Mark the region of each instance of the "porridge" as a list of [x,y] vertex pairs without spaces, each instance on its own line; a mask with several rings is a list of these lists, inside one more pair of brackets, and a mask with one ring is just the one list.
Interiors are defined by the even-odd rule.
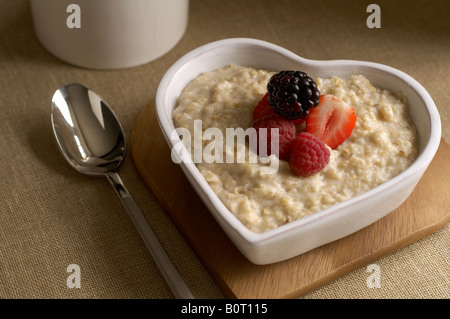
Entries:
[[[357,118],[350,136],[344,142],[334,149],[329,148],[329,162],[319,173],[304,177],[294,175],[287,161],[280,160],[274,155],[269,156],[272,163],[276,163],[277,170],[275,174],[266,174],[267,163],[246,161],[242,163],[236,161],[219,163],[208,161],[196,162],[197,167],[215,193],[228,209],[249,229],[258,233],[263,232],[314,213],[363,193],[396,176],[410,166],[417,157],[417,138],[414,125],[409,116],[407,101],[402,95],[375,87],[363,75],[353,75],[348,79],[334,78],[318,78],[314,80],[322,95],[327,94],[332,95],[345,102],[353,108]],[[184,128],[193,133],[195,120],[201,120],[203,133],[207,128],[216,128],[225,134],[227,128],[249,128],[253,121],[253,109],[267,92],[267,83],[274,73],[241,66],[230,65],[224,68],[202,74],[190,82],[180,95],[178,103],[172,114],[175,128]],[[248,157],[255,152],[246,144],[241,145]],[[206,147],[211,140],[201,140],[202,145]],[[235,151],[224,147],[224,153]],[[189,143],[193,155],[193,143]],[[214,141],[219,144],[225,141]]]

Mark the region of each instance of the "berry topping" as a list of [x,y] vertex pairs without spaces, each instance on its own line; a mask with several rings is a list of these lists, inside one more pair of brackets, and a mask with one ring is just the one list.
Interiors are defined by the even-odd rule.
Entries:
[[[267,92],[254,108],[253,111],[253,120],[256,120],[267,116],[270,115],[276,114],[268,102],[268,94]],[[295,125],[299,125],[305,122],[305,119],[303,119],[299,118],[299,119],[293,121]]]
[[268,95],[268,102],[272,107],[275,113],[282,115],[289,120],[306,119],[309,113],[310,109],[315,107],[319,104],[320,93],[315,82],[306,73],[299,71],[282,71],[272,76],[267,85]]
[[258,103],[255,107],[253,111],[253,120],[256,120],[263,117],[274,114],[274,112],[272,108],[268,103],[267,98],[268,98],[268,94],[266,93],[263,97]]
[[328,164],[330,156],[330,151],[326,145],[318,138],[307,132],[302,132],[295,137],[291,144],[291,151],[289,163],[292,171],[295,175],[306,177],[318,173]]
[[[291,141],[295,138],[296,130],[295,124],[291,121],[287,120],[278,114],[272,114],[259,119],[255,120],[252,126],[256,129],[257,135],[257,142],[258,146],[256,149],[259,155],[261,151],[269,156],[274,153],[281,159],[287,161],[289,160],[290,146]],[[276,136],[272,137],[272,128],[278,129],[278,141],[275,140]],[[278,143],[278,155],[275,150],[272,151],[272,146],[277,145],[273,143]],[[264,131],[266,131],[266,139],[260,138]],[[263,131],[262,129],[268,129]]]
[[319,105],[315,108],[311,110],[306,122],[306,131],[319,138],[331,148],[335,149],[350,136],[354,127],[356,120],[356,115],[354,109],[348,105],[348,104],[332,95],[322,95],[320,98]]

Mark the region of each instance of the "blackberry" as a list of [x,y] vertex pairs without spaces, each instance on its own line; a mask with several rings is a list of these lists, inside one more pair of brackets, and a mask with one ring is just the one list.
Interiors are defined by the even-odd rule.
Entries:
[[317,106],[319,102],[320,93],[315,82],[305,72],[299,71],[282,71],[272,76],[267,84],[268,96],[268,102],[275,112],[290,120],[303,119],[307,118],[310,109]]

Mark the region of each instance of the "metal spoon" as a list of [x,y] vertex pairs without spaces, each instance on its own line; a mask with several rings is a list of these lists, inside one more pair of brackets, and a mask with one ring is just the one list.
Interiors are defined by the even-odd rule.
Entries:
[[105,175],[116,191],[120,199],[154,259],[176,298],[194,299],[193,295],[180,275],[134,200],[125,187],[116,170],[123,161],[126,151],[126,143],[121,125],[111,109],[103,99],[94,92],[80,84],[72,83],[61,86],[53,95],[51,110],[51,120],[54,133],[58,145],[64,157],[73,168],[82,173],[90,175]]

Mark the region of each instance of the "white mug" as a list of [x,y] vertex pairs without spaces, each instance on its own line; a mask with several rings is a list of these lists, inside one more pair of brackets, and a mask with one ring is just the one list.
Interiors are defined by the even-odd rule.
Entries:
[[47,50],[60,59],[74,65],[95,69],[113,69],[133,67],[155,60],[170,51],[182,38],[187,27],[189,4],[189,0],[30,0],[31,9],[35,31],[38,39]]

